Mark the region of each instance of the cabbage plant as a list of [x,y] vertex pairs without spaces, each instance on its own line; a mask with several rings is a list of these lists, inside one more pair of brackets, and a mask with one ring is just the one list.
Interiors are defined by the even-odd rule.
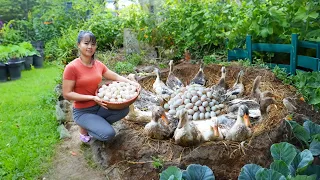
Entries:
[[291,144],[287,142],[280,142],[282,143],[273,144],[270,149],[272,157],[274,161],[271,163],[269,168],[264,168],[258,165],[254,164],[247,164],[242,168],[238,178],[240,180],[263,180],[267,179],[278,180],[294,179],[296,180],[300,179],[309,180],[315,180],[320,178],[320,165],[313,165],[312,163],[314,159],[312,152],[308,149],[301,151]]
[[175,166],[171,166],[169,167],[160,174],[160,180],[196,180],[215,180],[215,178],[214,174],[210,168],[206,166],[204,166],[197,164],[190,164],[187,168],[186,170],[182,170]]
[[301,141],[305,149],[301,151],[291,144],[286,142],[277,143],[272,145],[270,149],[272,157],[274,161],[271,163],[269,168],[264,168],[258,165],[254,164],[248,164],[243,167],[238,178],[240,180],[251,180],[274,179],[280,180],[291,179],[296,179],[313,180],[320,179],[320,166],[312,164],[314,159],[315,158],[319,158],[320,154],[320,125],[317,124],[309,120],[308,120],[303,123],[303,126],[294,121],[287,121],[289,124],[295,137],[300,141]]

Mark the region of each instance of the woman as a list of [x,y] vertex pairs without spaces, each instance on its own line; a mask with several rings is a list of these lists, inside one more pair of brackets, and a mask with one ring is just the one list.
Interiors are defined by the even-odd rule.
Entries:
[[102,77],[109,80],[128,82],[139,87],[140,85],[121,76],[110,70],[101,62],[93,58],[97,47],[96,38],[90,31],[80,31],[78,38],[78,46],[80,53],[80,57],[76,58],[66,66],[63,75],[63,95],[65,99],[74,101],[73,106],[73,119],[80,127],[80,139],[84,142],[89,142],[92,136],[93,137],[101,141],[109,141],[115,136],[115,132],[111,124],[121,119],[127,115],[129,111],[129,107],[121,110],[110,110],[107,106],[95,93],[102,80]]

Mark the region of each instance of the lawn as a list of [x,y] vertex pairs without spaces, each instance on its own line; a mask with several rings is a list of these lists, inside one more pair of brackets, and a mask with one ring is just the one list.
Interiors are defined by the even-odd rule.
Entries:
[[39,69],[33,69],[29,71],[22,71],[22,77],[18,80],[0,83],[0,170],[0,179],[36,179],[47,170],[50,165],[54,153],[55,145],[59,142],[59,137],[56,129],[58,124],[55,118],[55,108],[54,104],[55,98],[53,90],[56,84],[55,79],[61,72],[57,66],[53,65],[47,65],[43,68]]

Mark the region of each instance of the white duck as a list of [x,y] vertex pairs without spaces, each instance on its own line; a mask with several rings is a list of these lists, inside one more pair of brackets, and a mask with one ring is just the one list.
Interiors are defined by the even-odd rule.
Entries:
[[184,87],[184,85],[180,79],[174,75],[173,70],[173,60],[170,60],[169,64],[170,68],[168,76],[166,81],[166,85],[170,88],[175,91],[181,88],[182,87]]
[[238,72],[237,78],[232,88],[228,89],[226,95],[229,96],[241,97],[242,96],[244,92],[244,87],[245,89],[243,82],[242,84],[242,80],[244,73],[242,69],[239,73]]
[[194,84],[198,84],[204,86],[205,86],[206,82],[206,78],[204,72],[204,64],[201,60],[200,65],[200,67],[198,72],[195,76],[190,82],[190,85]]
[[191,146],[198,145],[201,141],[201,135],[199,131],[193,122],[188,120],[188,115],[186,110],[185,109],[181,109],[179,115],[179,122],[174,134],[175,143],[181,146]]
[[194,123],[201,134],[202,136],[202,141],[208,142],[206,141],[212,141],[223,140],[223,136],[218,126],[219,124],[216,117],[214,117],[209,120],[203,120],[193,121],[193,123]]
[[262,98],[269,97],[278,97],[276,96],[270,91],[265,91],[261,92],[260,87],[261,80],[261,76],[257,76],[254,81],[253,84],[251,93],[251,97],[255,99],[256,101],[260,103],[260,101]]
[[161,81],[160,76],[160,72],[158,68],[155,68],[154,72],[155,72],[157,76],[155,82],[153,84],[153,89],[154,91],[157,95],[158,96],[162,99],[163,99],[167,101],[170,99],[172,92],[173,94],[173,90],[171,90],[168,86],[167,87],[163,81]]
[[235,141],[243,141],[251,137],[252,133],[251,129],[249,127],[251,126],[249,116],[249,110],[247,106],[245,105],[241,105],[239,108],[236,122],[233,124],[231,128],[226,131],[225,139]]
[[[171,135],[172,134],[169,126],[169,121],[168,121],[166,116],[165,111],[162,107],[158,106],[154,108],[154,109],[152,112],[152,117],[150,122],[146,124],[144,130],[145,134],[149,136],[150,138],[159,139],[161,139],[160,140],[169,138]],[[162,122],[163,120],[165,123],[165,124]]]
[[221,76],[217,84],[211,87],[213,90],[218,91],[222,91],[220,90],[226,91],[226,78],[225,80],[226,76],[226,68],[223,66],[221,69]]

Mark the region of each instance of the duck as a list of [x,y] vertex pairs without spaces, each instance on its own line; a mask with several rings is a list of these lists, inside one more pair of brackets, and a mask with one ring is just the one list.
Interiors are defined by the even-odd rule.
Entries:
[[144,133],[151,138],[161,140],[170,138],[171,134],[172,134],[169,126],[169,122],[165,113],[165,109],[160,106],[158,106],[154,108],[152,112],[152,117],[150,122],[145,125],[144,129]]
[[278,97],[275,94],[270,91],[265,91],[261,92],[260,88],[261,76],[257,76],[254,81],[253,84],[250,96],[253,98],[258,102],[260,102],[260,98],[261,99],[265,97]]
[[196,126],[200,133],[201,133],[202,139],[203,142],[214,141],[223,140],[224,137],[219,129],[219,124],[217,120],[217,117],[213,117],[209,120],[203,120],[193,121],[193,122]]
[[228,101],[228,96],[226,94],[227,90],[226,92],[226,79],[225,81],[226,75],[226,71],[225,67],[222,67],[221,70],[221,76],[217,84],[212,86],[211,89],[213,95],[220,103],[221,101],[221,103],[226,101],[227,99]]
[[146,111],[140,110],[140,109],[135,107],[134,104],[131,104],[129,107],[129,113],[126,115],[124,119],[129,120],[127,121],[132,121],[136,123],[137,123],[145,124],[151,121],[152,117],[152,111]]
[[194,123],[188,119],[188,115],[186,110],[185,109],[181,109],[179,115],[179,122],[177,127],[174,133],[174,137],[175,143],[181,146],[183,146],[185,147],[198,145],[201,141],[201,134]]
[[296,111],[297,109],[295,105],[293,105],[293,101],[294,102],[292,98],[287,97],[283,99],[283,104],[286,108],[289,113],[292,113]]
[[161,82],[160,75],[160,70],[157,68],[155,68],[154,71],[155,72],[157,77],[156,78],[155,82],[153,84],[153,90],[159,98],[160,98],[166,101],[170,101],[169,100],[174,91],[167,86],[165,84],[162,80]]
[[221,69],[221,76],[217,84],[211,87],[211,89],[212,89],[216,91],[222,90],[226,90],[226,78],[225,80],[226,76],[226,68],[223,66]]
[[241,105],[245,105],[248,107],[249,111],[249,116],[254,119],[258,119],[261,120],[261,117],[267,114],[269,105],[276,104],[276,103],[275,99],[271,97],[265,97],[260,100],[260,103],[255,100],[251,99],[235,99],[231,101],[228,102],[228,107],[229,105],[227,112],[233,114],[237,114],[238,110]]
[[195,76],[190,82],[190,85],[194,84],[198,84],[204,86],[205,86],[206,82],[206,78],[204,72],[204,65],[203,61],[200,62],[200,66],[199,70]]
[[[150,91],[149,91],[145,89],[141,86],[140,91],[140,93],[137,99],[134,103],[134,107],[142,111],[149,111],[151,112],[154,107],[157,106],[163,106],[164,102],[164,100],[160,97]],[[134,74],[129,74],[126,78],[132,81],[138,82],[137,80],[137,76]]]
[[245,140],[252,136],[252,132],[250,128],[251,125],[249,115],[249,110],[247,106],[245,105],[241,105],[239,108],[237,118],[235,122],[229,130],[228,128],[225,135],[225,139],[228,140],[236,141],[240,142]]
[[233,88],[228,89],[226,95],[230,97],[230,96],[241,97],[243,95],[244,91],[245,88],[243,82],[242,84],[242,79],[244,74],[243,70],[242,70],[238,73],[237,78],[233,86],[231,87]]
[[166,81],[166,85],[170,88],[175,91],[181,88],[182,87],[184,87],[184,85],[180,79],[174,75],[173,70],[173,60],[170,60],[169,62],[169,66],[170,68],[168,76]]
[[[294,119],[297,122],[302,124],[307,120],[312,119],[306,115],[299,113],[299,109],[297,108],[298,104],[300,104],[305,103],[304,99],[298,99],[295,97],[285,97],[282,102],[286,109],[288,114],[285,118],[286,120],[290,120]],[[303,102],[298,102],[298,101],[302,101]]]

